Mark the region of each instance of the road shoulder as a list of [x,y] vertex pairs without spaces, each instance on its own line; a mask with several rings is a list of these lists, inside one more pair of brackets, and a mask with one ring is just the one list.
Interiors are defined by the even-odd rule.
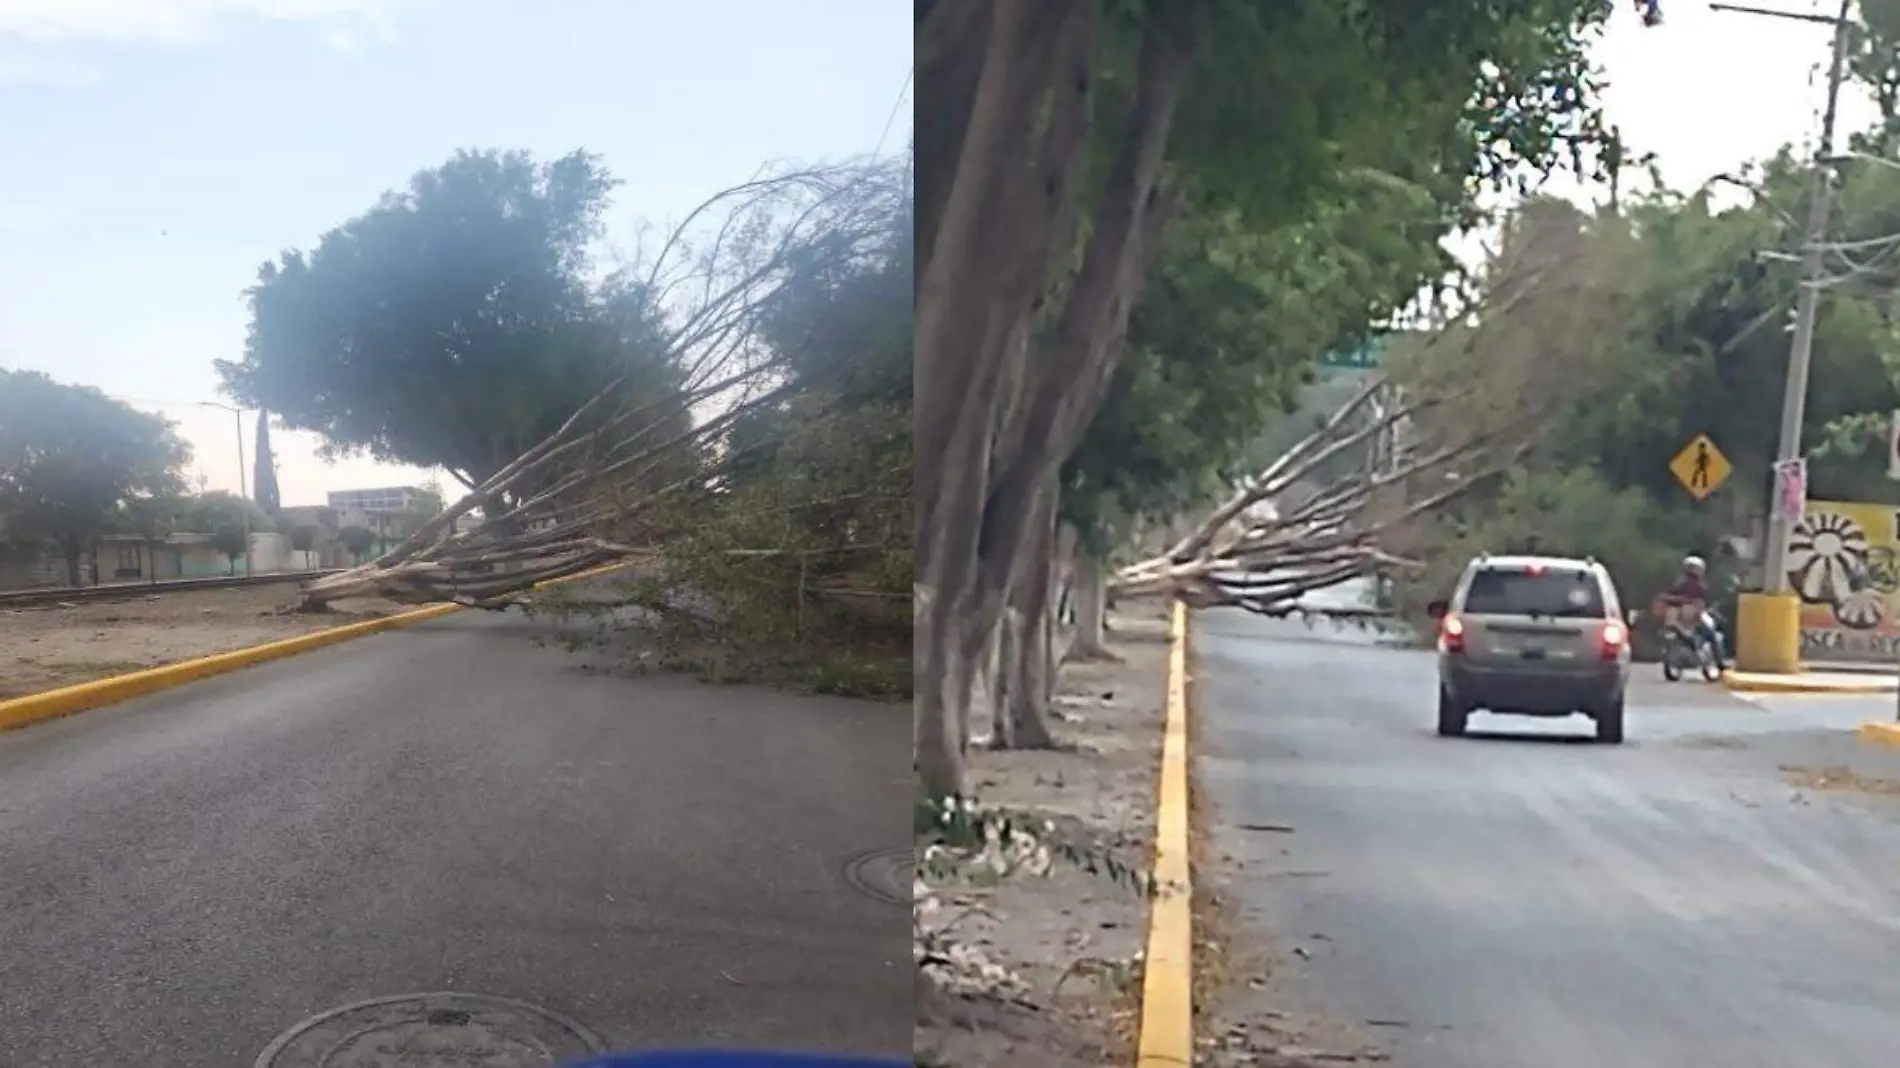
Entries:
[[[1236,888],[1243,881],[1257,878],[1226,846],[1237,835],[1280,836],[1293,834],[1296,828],[1281,824],[1237,824],[1227,819],[1202,785],[1198,767],[1205,751],[1197,747],[1189,756],[1193,931],[1194,1068],[1301,1068],[1380,1063],[1388,1059],[1367,1027],[1346,1025],[1313,1000],[1297,979],[1299,960],[1311,954],[1306,941],[1325,937],[1273,930],[1260,917],[1244,915]],[[1187,705],[1191,737],[1197,732],[1201,714],[1200,658],[1189,656]],[[1271,715],[1270,694],[1264,712]]]
[[[951,910],[973,910],[959,927],[963,941],[1024,979],[1024,993],[1011,1004],[933,997],[921,1005],[916,1050],[919,1065],[954,1065],[958,1068],[1095,1068],[1133,1062],[1140,995],[1140,956],[1146,942],[1149,910],[1144,899],[1126,885],[1058,860],[1046,877],[1019,875],[993,885],[948,893]],[[1126,605],[1111,618],[1112,662],[1070,663],[1062,671],[1055,705],[1061,720],[1052,725],[1065,748],[1054,751],[972,751],[968,772],[973,793],[984,803],[1036,813],[1055,824],[1060,841],[1085,844],[1138,871],[1146,871],[1153,856],[1157,789],[1165,722],[1168,645],[1168,609],[1157,601]]]

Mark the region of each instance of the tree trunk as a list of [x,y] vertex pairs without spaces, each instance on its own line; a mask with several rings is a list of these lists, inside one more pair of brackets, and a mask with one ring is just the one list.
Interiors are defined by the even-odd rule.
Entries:
[[1073,641],[1069,650],[1069,659],[1083,661],[1116,659],[1106,644],[1107,586],[1102,562],[1086,550],[1081,553],[1075,569],[1074,598],[1076,616]]
[[1080,544],[1079,532],[1071,523],[1061,522],[1057,526],[1056,546],[1057,556],[1052,578],[1050,609],[1051,623],[1051,645],[1053,662],[1058,668],[1069,660],[1069,653],[1074,641],[1074,591]]
[[1050,706],[1054,688],[1054,665],[1052,597],[1057,548],[1054,521],[1054,487],[1045,487],[1038,495],[1034,535],[1018,567],[1014,568],[1007,598],[1006,623],[1009,640],[1001,667],[1005,680],[998,746],[1019,749],[1048,749],[1056,745],[1049,727]]
[[[1125,339],[1128,317],[1172,203],[1158,186],[1167,136],[1194,57],[1195,46],[1187,27],[1165,26],[1159,11],[1151,11],[1141,46],[1133,103],[1122,141],[1091,220],[1079,270],[1067,291],[1047,346],[1034,360],[1008,425],[996,436],[982,518],[979,563],[988,583],[1006,592],[1014,588],[1018,564],[1025,550],[1050,557],[1056,478],[1098,409]],[[919,454],[934,455],[920,436]],[[1034,595],[1046,604],[1046,584]]]
[[973,673],[955,642],[930,637],[943,621],[931,610],[937,598],[930,588],[919,586],[914,596],[918,612],[916,653],[917,683],[914,699],[914,764],[921,794],[933,800],[961,796],[963,788],[963,756],[969,741],[969,726],[961,711],[967,708]]
[[[1020,340],[1046,284],[1053,252],[1053,221],[1070,195],[1084,155],[1082,126],[1061,137],[1061,121],[1041,129],[1044,117],[1074,118],[1067,97],[1086,102],[1092,6],[1068,0],[990,0],[955,20],[943,36],[919,41],[919,97],[945,92],[952,112],[967,97],[967,112],[919,127],[918,178],[925,263],[919,278],[915,331],[917,495],[915,546],[919,587],[931,595],[920,605],[915,642],[917,739],[933,747],[940,727],[959,741],[969,732],[968,707],[975,686],[992,682],[979,667],[997,635],[1003,587],[986,583],[980,566],[985,508],[991,490],[990,455],[999,390],[1009,360],[1023,358]],[[961,768],[936,753],[917,754],[921,788],[932,797],[962,794]],[[1047,106],[1052,87],[1075,87],[1053,111]]]
[[66,541],[61,543],[61,548],[67,570],[68,586],[72,588],[78,588],[84,585],[82,571],[82,547],[77,541]]
[[1005,708],[1004,687],[1006,680],[1001,668],[1011,654],[1012,638],[1005,618],[999,618],[989,625],[973,667],[967,692],[967,707],[963,717],[965,746],[991,747],[1006,735],[1002,712]]

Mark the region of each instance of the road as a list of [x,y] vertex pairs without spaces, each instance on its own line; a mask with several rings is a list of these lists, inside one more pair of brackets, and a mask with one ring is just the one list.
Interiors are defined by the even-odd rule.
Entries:
[[[844,873],[855,854],[909,848],[909,716],[891,706],[704,685],[676,678],[619,679],[582,672],[568,655],[530,641],[531,623],[516,614],[468,613],[225,676],[128,704],[0,735],[0,1066],[249,1068],[273,1037],[308,1017],[347,1003],[414,992],[459,991],[517,999],[576,1020],[613,1047],[712,1043],[884,1053],[909,1050],[913,1019],[908,909],[855,888]],[[422,1059],[427,1064],[527,1064],[513,1059]],[[411,1059],[339,1059],[322,1064],[410,1064]]]
[[1846,766],[1859,775],[1900,781],[1900,756],[1856,742],[1845,729],[1871,716],[1892,716],[1891,698],[1768,698],[1752,704],[1713,686],[1664,684],[1641,666],[1629,700],[1629,743],[1618,748],[1582,743],[1590,725],[1473,717],[1471,739],[1438,739],[1432,729],[1433,662],[1429,653],[1376,647],[1363,635],[1217,611],[1196,618],[1197,772],[1214,811],[1216,845],[1244,865],[1236,892],[1245,923],[1283,948],[1301,947],[1297,986],[1334,1017],[1363,1023],[1402,1068],[1666,1068],[1705,1064],[1733,1068],[1885,1068],[1900,1042],[1900,802],[1858,793],[1816,792],[1786,769]]

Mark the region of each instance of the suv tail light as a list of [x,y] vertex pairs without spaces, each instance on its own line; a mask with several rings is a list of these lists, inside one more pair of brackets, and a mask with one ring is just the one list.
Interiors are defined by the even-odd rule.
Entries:
[[1452,654],[1462,654],[1465,650],[1465,626],[1461,618],[1454,614],[1447,614],[1440,620],[1439,637],[1440,652]]
[[1628,629],[1622,622],[1615,620],[1607,620],[1602,625],[1600,636],[1600,659],[1607,662],[1619,659],[1628,644]]

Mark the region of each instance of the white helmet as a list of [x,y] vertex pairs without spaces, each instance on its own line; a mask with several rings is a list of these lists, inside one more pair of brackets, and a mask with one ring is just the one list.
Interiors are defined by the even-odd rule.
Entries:
[[1706,570],[1706,562],[1700,556],[1694,555],[1688,555],[1682,561],[1682,569],[1699,573]]

